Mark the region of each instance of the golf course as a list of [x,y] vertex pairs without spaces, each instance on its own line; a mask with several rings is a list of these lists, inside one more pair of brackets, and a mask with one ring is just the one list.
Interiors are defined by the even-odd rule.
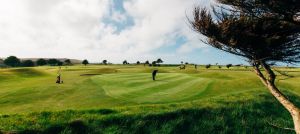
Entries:
[[[55,84],[58,67],[52,66],[9,68],[0,69],[0,127],[1,133],[114,133],[206,133],[295,133],[287,128],[293,128],[293,122],[289,114],[269,92],[252,70],[252,68],[236,67],[229,68],[223,67],[219,69],[216,65],[208,69],[200,65],[197,70],[191,65],[184,70],[179,70],[178,66],[171,66],[151,67],[140,65],[76,65],[72,66],[62,66],[61,73],[62,84]],[[277,76],[276,83],[281,91],[285,93],[295,104],[300,105],[300,68],[275,67]],[[151,73],[155,69],[159,70],[155,81],[152,80]]]

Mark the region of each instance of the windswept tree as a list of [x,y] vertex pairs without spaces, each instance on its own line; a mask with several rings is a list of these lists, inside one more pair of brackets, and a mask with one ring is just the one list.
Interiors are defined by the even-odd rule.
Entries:
[[145,61],[144,66],[145,68],[145,66],[150,64],[148,60],[146,61]]
[[[217,0],[221,3],[226,5],[215,6],[213,12],[210,12],[200,7],[196,7],[194,10],[193,18],[189,20],[192,27],[195,31],[207,37],[206,43],[211,46],[226,52],[239,56],[244,57],[252,66],[256,74],[269,91],[289,112],[293,119],[296,134],[300,134],[300,109],[283,94],[277,87],[275,83],[276,76],[272,69],[271,65],[278,62],[289,63],[295,63],[300,62],[300,42],[299,38],[300,34],[300,20],[299,22],[300,2],[297,0],[267,0],[263,1],[255,0]],[[258,68],[260,65],[265,72]]]
[[156,61],[156,65],[159,66],[160,66],[160,64],[164,62],[161,58],[158,58]]
[[102,64],[107,65],[108,63],[108,61],[107,60],[103,60],[102,63]]
[[159,58],[156,60],[156,64],[158,64],[158,65],[164,62],[163,61],[161,58]]
[[5,64],[8,66],[15,67],[20,66],[21,62],[20,59],[19,59],[15,56],[11,56],[7,57],[4,61],[4,65]]
[[124,59],[123,64],[123,65],[128,64],[129,64],[126,59],[125,61]]
[[82,61],[82,65],[83,63],[86,67],[87,64],[89,64],[88,60],[86,59]]
[[43,66],[47,64],[47,61],[44,59],[39,59],[36,61],[36,65],[39,66]]
[[144,62],[146,63],[144,64],[148,64],[149,65],[150,64],[148,60]]

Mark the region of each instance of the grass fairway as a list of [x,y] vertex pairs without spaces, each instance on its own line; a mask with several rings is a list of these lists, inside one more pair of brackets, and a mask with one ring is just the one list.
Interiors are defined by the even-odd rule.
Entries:
[[[62,76],[64,84],[55,84],[57,67],[45,67],[2,69],[0,71],[0,130],[4,133],[8,132],[27,133],[293,133],[293,131],[281,129],[273,126],[294,127],[288,112],[272,97],[251,70],[242,68],[224,69],[213,68],[209,69],[200,68],[196,70],[191,67],[185,70],[180,70],[176,67],[158,67],[157,81],[152,81],[151,72],[155,68],[140,66],[131,66],[112,65],[108,66],[77,66],[63,67]],[[278,76],[277,83],[282,91],[299,106],[300,102],[300,69],[293,69],[279,68],[279,70],[287,72],[294,77]]]

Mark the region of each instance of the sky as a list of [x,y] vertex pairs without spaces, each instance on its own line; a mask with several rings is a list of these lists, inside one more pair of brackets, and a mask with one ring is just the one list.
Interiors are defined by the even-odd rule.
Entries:
[[166,63],[180,63],[181,61],[199,64],[228,64],[226,63],[238,64],[245,63],[244,59],[230,54],[225,53],[208,46],[200,41],[204,37],[192,31],[186,17],[191,16],[193,7],[197,5],[204,7],[210,6],[213,2],[209,0],[0,0],[0,57],[6,57],[14,55],[20,58],[56,58],[87,59],[91,62],[97,63],[105,59],[113,63],[120,63],[125,60],[131,63],[139,61],[143,62],[147,60],[152,61],[161,58]]

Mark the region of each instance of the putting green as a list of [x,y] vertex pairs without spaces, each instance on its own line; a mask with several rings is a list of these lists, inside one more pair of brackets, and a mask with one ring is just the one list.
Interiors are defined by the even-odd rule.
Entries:
[[[250,78],[239,79],[245,82],[248,81],[252,83],[255,82],[250,89],[246,90],[248,86],[242,85],[237,79],[233,79],[225,81],[220,79],[217,77],[201,77],[201,75],[196,75],[181,73],[162,73],[158,74],[156,81],[152,81],[150,73],[122,73],[118,74],[107,74],[96,76],[91,78],[93,82],[97,84],[102,87],[106,95],[111,97],[115,99],[127,102],[142,103],[164,103],[184,101],[188,101],[212,97],[219,95],[222,95],[222,91],[227,94],[230,93],[245,92],[251,90],[262,89],[254,85],[257,81]],[[218,84],[222,84],[228,89],[217,88],[223,85]],[[220,77],[226,77],[225,75]],[[241,90],[237,89],[240,88]]]
[[209,83],[213,82],[208,79],[198,77],[194,77],[186,74],[172,73],[173,74],[167,73],[158,74],[156,82],[151,79],[151,74],[147,73],[140,73],[138,74],[108,74],[99,76],[92,78],[92,80],[102,86],[106,94],[111,97],[125,101],[129,101],[139,103],[152,103],[167,102],[171,102],[183,100],[191,98],[200,94],[207,89]]

